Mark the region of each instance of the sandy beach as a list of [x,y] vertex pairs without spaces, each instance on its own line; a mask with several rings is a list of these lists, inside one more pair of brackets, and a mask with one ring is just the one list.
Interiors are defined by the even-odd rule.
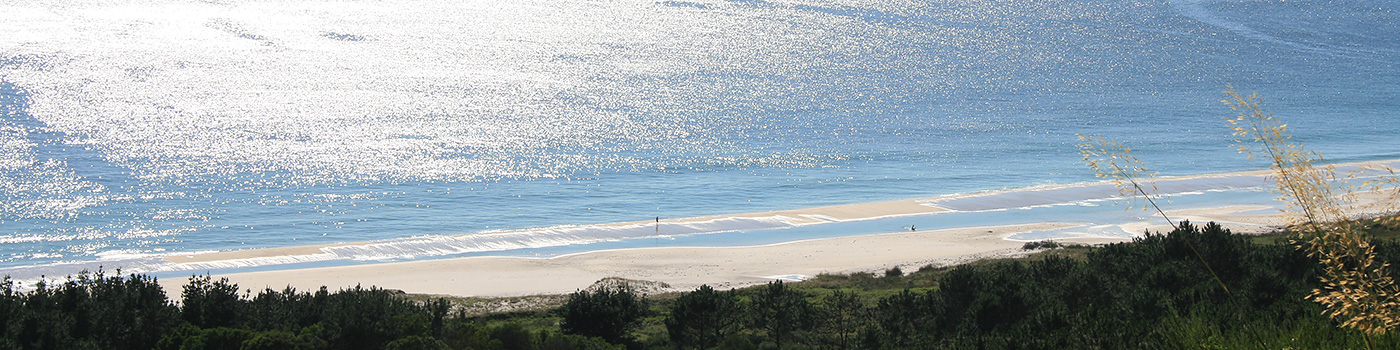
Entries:
[[[843,273],[877,271],[898,267],[908,270],[927,265],[948,265],[982,258],[1012,256],[1026,253],[1020,249],[1022,242],[1004,239],[1010,234],[1035,230],[1048,230],[1073,226],[1059,223],[917,231],[810,240],[748,247],[662,247],[597,251],[549,258],[475,257],[245,273],[223,275],[244,289],[281,288],[292,286],[302,291],[326,286],[334,289],[361,285],[403,290],[412,293],[464,296],[510,296],[569,293],[610,277],[668,283],[674,290],[690,290],[702,284],[730,288],[764,283],[776,279],[802,279],[825,273]],[[1204,221],[1213,217],[1228,218],[1240,230],[1252,227],[1238,223],[1276,223],[1276,215],[1238,214],[1256,207],[1227,207],[1178,213],[1191,220]],[[176,292],[188,279],[174,278],[161,281],[168,291]],[[1063,241],[1096,244],[1115,242],[1122,239],[1083,238]],[[1134,228],[1160,230],[1166,225]]]
[[[245,288],[258,290],[264,287],[279,289],[288,285],[304,290],[328,286],[332,288],[371,285],[417,293],[469,296],[508,296],[573,292],[606,277],[663,282],[683,291],[704,284],[726,288],[762,283],[780,278],[809,277],[819,274],[879,270],[899,266],[907,268],[931,264],[942,265],[979,257],[1015,254],[1022,243],[1002,239],[1005,235],[1021,231],[1059,228],[1061,223],[1020,226],[960,229],[872,235],[803,241],[752,247],[699,248],[645,248],[590,252],[551,258],[478,257],[233,274],[223,276]],[[161,282],[170,290],[184,284],[186,279],[168,279]]]
[[[289,286],[305,290],[327,286],[333,289],[361,285],[403,290],[407,292],[464,296],[509,296],[573,292],[608,276],[667,283],[680,290],[705,284],[733,287],[766,282],[778,276],[794,275],[808,277],[821,273],[849,272],[938,263],[996,251],[1012,252],[1021,244],[1000,238],[1012,232],[1060,227],[1054,223],[1028,226],[929,231],[814,240],[750,247],[707,248],[703,247],[666,247],[599,251],[548,258],[477,257],[230,274],[222,275],[246,289],[281,288]],[[706,222],[720,219],[781,217],[798,224],[944,212],[942,208],[926,205],[917,200],[895,201],[665,220],[669,222]],[[365,243],[262,249],[167,257],[168,261],[184,264],[295,255],[313,255],[328,247],[349,246]],[[162,279],[167,290],[176,293],[189,278]],[[642,221],[606,225],[622,226],[648,224]]]
[[[945,265],[983,258],[1013,256],[1027,253],[1019,249],[1024,241],[1007,238],[1019,233],[1086,227],[1081,223],[1047,221],[1027,224],[923,230],[798,240],[775,244],[737,247],[653,247],[592,251],[545,258],[480,256],[222,274],[245,289],[294,287],[305,291],[325,286],[334,289],[360,285],[402,290],[411,293],[465,296],[512,296],[569,293],[610,277],[666,283],[674,290],[689,290],[703,284],[724,288],[761,284],[776,279],[799,280],[825,273],[875,272],[898,266],[906,270],[928,265]],[[778,220],[795,226],[953,212],[941,205],[986,205],[1006,198],[985,200],[1008,191],[1000,191],[949,198],[930,198],[703,217],[661,220],[663,224],[702,223],[738,219]],[[1275,206],[1225,204],[1218,207],[1166,210],[1174,219],[1198,222],[1217,221],[1238,232],[1255,233],[1267,231],[1285,224]],[[194,265],[276,257],[317,257],[329,248],[376,244],[372,242],[235,251],[165,257],[171,263]],[[1061,195],[1074,186],[1022,189],[1014,200],[1034,201]],[[1203,180],[1211,182],[1232,177],[1261,178],[1269,173],[1256,171],[1159,179],[1163,181]],[[1171,229],[1163,221],[1109,224],[1124,232],[1163,231]],[[1056,239],[1063,242],[1098,244],[1123,241],[1131,238],[1088,236]],[[177,294],[188,278],[168,278],[161,281],[171,294]],[[648,228],[654,222],[628,222],[590,226]],[[1362,198],[1372,203],[1389,198],[1373,194]],[[1100,184],[1075,185],[1079,187],[1104,186]],[[1122,211],[1113,207],[1102,207],[1106,211]]]

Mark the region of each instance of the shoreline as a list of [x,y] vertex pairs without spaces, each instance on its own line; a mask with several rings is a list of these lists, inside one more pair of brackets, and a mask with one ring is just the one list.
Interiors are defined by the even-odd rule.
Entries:
[[[711,216],[473,233],[446,236],[447,241],[512,236],[533,238],[563,230],[619,231],[626,234],[593,242],[524,248],[546,252],[544,257],[511,255],[521,248],[489,250],[478,253],[410,258],[395,261],[346,259],[348,250],[374,248],[401,249],[394,240],[286,247],[164,256],[156,259],[178,268],[161,272],[168,293],[178,294],[188,275],[215,272],[246,289],[280,289],[289,286],[304,290],[374,285],[413,293],[497,297],[569,293],[608,277],[667,283],[677,290],[688,290],[703,284],[726,288],[758,284],[788,276],[800,279],[823,273],[872,272],[898,266],[908,268],[1017,254],[1023,241],[1050,239],[1067,242],[1095,244],[1127,241],[1145,231],[1170,229],[1157,218],[1136,216],[1102,202],[1121,201],[1113,184],[1102,182],[1041,186],[923,198]],[[1282,225],[1277,203],[1232,203],[1241,194],[1260,196],[1249,190],[1226,193],[1226,199],[1197,199],[1208,206],[1165,208],[1172,216],[1197,222],[1216,221],[1239,232],[1258,232]],[[1154,179],[1168,193],[1224,192],[1267,186],[1270,170],[1165,177]],[[674,234],[682,238],[705,237],[738,240],[737,246],[692,238],[658,246],[608,245],[609,241],[672,238],[672,228],[696,226],[709,231]],[[891,223],[949,221],[925,231],[900,232]],[[1337,164],[1344,168],[1394,164],[1399,160]],[[768,243],[745,243],[752,234],[767,235]],[[1032,208],[1069,208],[1034,212]],[[801,233],[791,228],[814,227]],[[713,233],[736,232],[728,237]]]
[[[906,232],[817,239],[744,247],[664,247],[619,249],[584,252],[545,258],[484,256],[272,271],[220,274],[244,289],[261,290],[266,287],[279,290],[288,286],[301,290],[314,290],[323,286],[332,289],[371,285],[419,294],[496,297],[570,293],[610,277],[666,283],[676,290],[689,290],[704,284],[726,289],[764,283],[786,277],[806,278],[825,273],[846,273],[887,269],[892,267],[911,268],[930,264],[945,265],[981,255],[1003,255],[1017,252],[1023,243],[1003,239],[1006,235],[1018,232],[1069,227],[1073,224],[1041,224]],[[169,293],[178,290],[189,278],[170,278],[159,281]],[[1088,243],[1103,243],[1084,239]]]
[[[471,238],[510,234],[519,234],[559,228],[646,228],[663,225],[687,225],[737,219],[776,219],[794,227],[825,223],[870,220],[902,216],[932,214],[965,211],[988,210],[979,206],[985,203],[975,203],[978,199],[1011,194],[1020,194],[1020,198],[1051,195],[1055,192],[1106,186],[1107,181],[1063,185],[1046,185],[886,201],[767,211],[674,218],[661,218],[657,221],[635,221],[595,224],[571,225],[465,233],[441,236],[451,238]],[[176,264],[197,264],[226,261],[283,257],[312,256],[327,253],[327,249],[379,245],[399,241],[407,241],[413,238],[376,241],[360,241],[311,245],[165,255],[159,258],[163,261]],[[1185,181],[1218,178],[1270,177],[1271,170],[1251,170],[1234,172],[1164,177],[1153,179],[1157,182]],[[1400,166],[1400,159],[1335,164],[1339,167],[1358,167],[1376,165]],[[710,233],[749,229],[762,229],[770,227],[746,227],[734,229],[703,232]],[[1042,205],[1060,204],[1061,199],[1052,199]],[[657,230],[656,236],[668,236]]]
[[[832,222],[865,220],[896,216],[941,213],[951,210],[923,204],[922,203],[935,198],[923,198],[805,208],[679,218],[661,218],[656,223],[673,224],[689,224],[709,222],[728,219],[757,219],[778,217],[796,226]],[[268,248],[163,256],[163,260],[173,263],[202,263],[226,260],[261,258],[296,255],[311,255],[324,253],[324,249],[329,248],[374,245],[384,241],[367,241],[285,247]],[[653,221],[632,221],[614,223],[579,225],[565,225],[556,227],[634,227],[642,226],[651,227]],[[529,232],[539,229],[511,229],[513,230],[494,231],[449,235],[449,237],[474,237],[478,236]]]
[[[800,280],[823,274],[839,274],[882,271],[896,266],[907,271],[928,265],[947,266],[981,259],[1019,256],[1032,252],[1020,250],[1023,242],[1006,238],[1019,233],[1075,228],[1082,224],[1045,222],[1032,224],[976,227],[874,234],[800,240],[770,244],[733,247],[654,247],[599,250],[543,257],[479,256],[222,274],[213,275],[255,292],[267,288],[278,290],[288,287],[303,291],[315,291],[323,286],[332,290],[362,286],[376,286],[415,294],[446,295],[465,297],[507,297],[568,294],[609,278],[665,283],[670,287],[662,291],[687,291],[703,285],[727,289],[763,284],[773,280]],[[1233,229],[1248,229],[1278,221],[1278,214],[1245,214],[1260,208],[1252,206],[1228,206],[1216,208],[1182,210],[1171,213],[1193,221],[1215,217],[1232,219],[1223,226]],[[1126,241],[1131,239],[1086,236],[1056,240],[1065,243],[1102,244]],[[189,277],[159,279],[166,292],[176,297]],[[1164,230],[1166,224],[1126,225],[1133,229]]]

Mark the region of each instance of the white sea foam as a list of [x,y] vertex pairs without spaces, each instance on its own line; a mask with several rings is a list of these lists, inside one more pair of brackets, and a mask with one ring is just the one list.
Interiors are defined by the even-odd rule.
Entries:
[[747,230],[777,229],[796,226],[791,218],[779,216],[763,217],[730,217],[694,222],[667,222],[648,224],[571,226],[464,235],[421,237],[356,245],[330,247],[321,249],[341,259],[365,260],[409,259],[445,255],[586,244],[630,239],[680,235],[708,234]]
[[341,259],[341,257],[331,253],[323,253],[319,254],[291,255],[217,260],[204,262],[170,263],[159,263],[149,267],[153,272],[223,270],[252,267],[271,266],[304,263],[324,262]]
[[800,216],[812,219],[819,220],[825,222],[838,222],[842,220],[829,216],[825,215],[813,214],[804,214]]
[[[952,196],[925,201],[926,204],[958,211],[981,211],[1065,205],[1095,205],[1099,202],[1117,200],[1123,197],[1120,187],[1108,182],[1045,187]],[[1268,178],[1263,175],[1241,174],[1226,174],[1222,175],[1178,177],[1149,180],[1147,190],[1155,196],[1192,195],[1201,193],[1208,190],[1230,190],[1259,187],[1269,185]]]

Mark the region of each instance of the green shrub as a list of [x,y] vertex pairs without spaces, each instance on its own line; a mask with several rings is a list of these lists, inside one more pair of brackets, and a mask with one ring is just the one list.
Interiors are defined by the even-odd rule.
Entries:
[[1061,243],[1051,240],[1043,240],[1041,241],[1036,241],[1028,242],[1024,243],[1021,249],[1024,250],[1049,249],[1053,249],[1062,247]]
[[646,301],[640,297],[629,287],[625,285],[606,286],[594,291],[581,290],[571,294],[566,302],[558,311],[563,319],[560,326],[564,333],[603,338],[612,343],[623,343],[630,340],[629,332],[637,326],[639,321],[647,312]]
[[677,298],[665,322],[671,341],[681,348],[691,347],[701,349],[708,349],[716,346],[728,336],[738,330],[741,325],[741,309],[735,292],[719,292],[705,284],[693,291]]

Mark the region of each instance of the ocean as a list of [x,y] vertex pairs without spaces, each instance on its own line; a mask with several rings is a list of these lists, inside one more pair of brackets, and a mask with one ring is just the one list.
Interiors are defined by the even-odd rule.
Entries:
[[[1221,102],[1226,87],[1261,95],[1264,107],[1288,123],[1291,135],[1336,163],[1400,159],[1400,1],[761,1],[207,1],[8,1],[0,3],[0,224],[0,273],[26,279],[100,268],[172,275],[482,255],[548,256],[589,250],[662,245],[742,245],[925,228],[995,225],[1034,220],[1085,223],[1085,229],[1016,238],[1135,234],[1100,229],[1111,223],[1152,220],[1151,215],[1110,206],[1116,192],[1097,184],[1068,195],[1046,189],[1099,181],[1079,157],[1076,134],[1101,134],[1121,140],[1152,170],[1165,177],[1264,169],[1268,164],[1237,154],[1223,118],[1236,115]],[[729,220],[703,225],[596,225],[918,198],[980,198],[1015,195],[941,214],[796,227],[780,220]],[[1177,208],[1272,203],[1264,178],[1195,181],[1171,191]],[[331,249],[321,256],[178,266],[160,258],[195,253],[373,241],[373,247]]]

